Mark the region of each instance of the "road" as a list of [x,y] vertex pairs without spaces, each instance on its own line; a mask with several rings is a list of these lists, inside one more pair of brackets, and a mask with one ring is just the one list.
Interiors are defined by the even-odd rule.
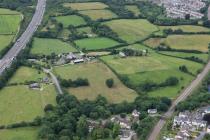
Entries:
[[57,90],[59,94],[63,94],[63,92],[58,80],[57,81],[57,77],[48,69],[43,69],[43,71],[51,76],[53,82],[56,87]]
[[210,20],[210,5],[208,8],[208,20]]
[[20,52],[22,50],[26,47],[27,44],[30,40],[40,24],[41,24],[44,15],[46,4],[46,0],[38,0],[35,12],[33,16],[31,21],[25,31],[15,43],[12,47],[5,55],[0,61],[0,76],[5,70],[5,69],[9,68]]
[[176,105],[180,102],[185,100],[192,92],[194,90],[195,90],[205,77],[208,73],[210,70],[210,60],[203,70],[191,83],[180,95],[172,104],[168,111],[162,116],[166,119],[161,119],[160,119],[158,123],[155,126],[148,139],[149,140],[156,140],[159,135],[161,130],[165,124],[167,119],[171,118],[175,110]]

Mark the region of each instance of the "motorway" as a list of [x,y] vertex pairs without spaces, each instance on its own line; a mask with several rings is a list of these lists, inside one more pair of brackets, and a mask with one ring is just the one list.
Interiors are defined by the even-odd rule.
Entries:
[[41,23],[44,15],[46,4],[46,0],[38,0],[35,12],[33,16],[31,21],[25,31],[15,43],[12,47],[4,56],[0,61],[0,75],[2,75],[2,74],[5,70],[6,69],[10,67],[12,63],[16,58],[21,51],[22,50],[26,47],[27,43],[29,42],[33,35],[36,31],[38,27]]
[[149,140],[156,140],[158,137],[162,128],[163,128],[166,122],[166,118],[167,119],[171,118],[175,110],[176,105],[180,102],[185,100],[198,86],[209,72],[210,70],[210,60],[208,63],[200,74],[198,75],[197,76],[185,90],[183,91],[182,92],[179,97],[175,100],[174,101],[169,109],[163,116],[155,126],[153,129],[153,130],[148,139]]

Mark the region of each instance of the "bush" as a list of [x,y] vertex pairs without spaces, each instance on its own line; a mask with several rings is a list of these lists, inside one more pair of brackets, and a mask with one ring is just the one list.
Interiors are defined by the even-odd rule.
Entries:
[[114,80],[111,78],[112,79],[107,79],[106,82],[107,87],[112,88],[114,84]]

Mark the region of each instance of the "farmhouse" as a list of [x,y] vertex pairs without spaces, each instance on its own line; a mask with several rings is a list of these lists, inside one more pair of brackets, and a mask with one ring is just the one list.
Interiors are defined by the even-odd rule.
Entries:
[[29,85],[29,88],[32,89],[40,89],[41,87],[42,86],[38,83],[33,83]]

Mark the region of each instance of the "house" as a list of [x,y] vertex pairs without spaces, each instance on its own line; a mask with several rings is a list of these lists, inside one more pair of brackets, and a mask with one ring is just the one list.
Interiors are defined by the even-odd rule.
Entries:
[[148,111],[148,114],[156,114],[157,113],[157,109],[148,109],[147,113]]
[[133,111],[131,115],[132,119],[132,120],[136,122],[139,121],[140,111],[139,113],[136,109],[134,110]]
[[72,60],[76,59],[76,55],[74,55],[71,51],[66,57],[67,60]]
[[100,124],[99,122],[91,120],[87,120],[88,124],[89,132],[92,132],[93,129],[98,127]]
[[41,87],[39,83],[32,83],[34,84],[30,84],[29,87],[31,89],[40,89]]
[[73,60],[74,65],[75,64],[82,63],[84,62],[84,59],[82,58],[80,59]]
[[119,52],[119,56],[122,58],[125,58],[126,56],[124,52]]
[[208,133],[210,133],[210,125],[208,125],[206,131]]
[[131,129],[131,125],[130,120],[127,119],[129,118],[122,118],[119,116],[115,116],[111,118],[111,122],[118,123],[122,129]]
[[46,84],[50,83],[50,79],[48,77],[44,77],[42,80],[42,82]]

